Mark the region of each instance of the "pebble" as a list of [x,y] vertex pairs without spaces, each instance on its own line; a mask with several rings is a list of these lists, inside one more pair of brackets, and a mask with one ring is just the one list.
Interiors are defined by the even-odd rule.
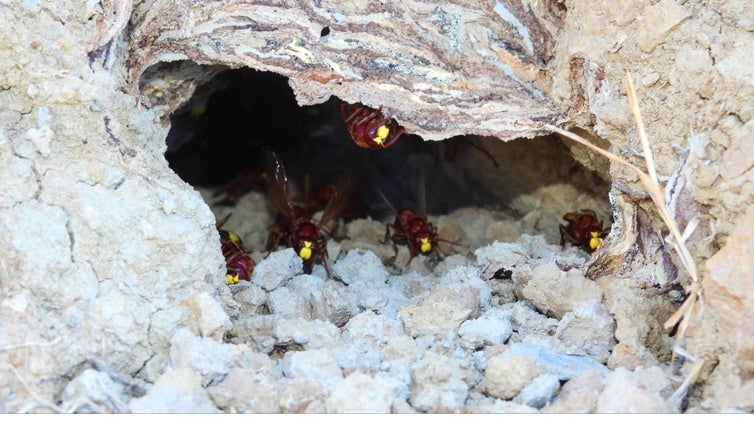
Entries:
[[469,349],[478,349],[485,345],[503,344],[509,339],[513,331],[509,316],[500,310],[496,309],[490,309],[478,318],[465,321],[460,326],[458,332],[463,346]]
[[521,392],[524,388],[530,384],[540,375],[540,371],[535,360],[527,354],[503,354],[488,359],[485,372],[485,391],[490,395],[505,400],[511,400]]
[[190,369],[169,369],[165,371],[143,397],[132,399],[128,405],[130,412],[137,414],[176,414],[217,413],[221,412],[216,406],[202,386],[202,376]]
[[170,356],[170,363],[175,369],[186,368],[192,369],[201,377],[203,386],[215,384],[223,379],[228,372],[233,361],[233,353],[228,345],[210,338],[195,335],[190,330],[183,328],[176,331],[171,339]]
[[351,414],[380,413],[390,413],[393,397],[391,384],[378,376],[373,376],[357,371],[350,374],[344,379],[337,382],[331,389],[325,403],[327,413],[347,413]]
[[550,374],[545,374],[537,377],[528,385],[522,389],[520,393],[514,398],[514,401],[538,409],[542,408],[553,399],[560,386],[560,381],[557,376]]
[[530,344],[517,344],[510,347],[503,355],[525,355],[534,360],[540,370],[545,374],[552,374],[557,376],[560,380],[567,381],[590,369],[595,369],[604,373],[609,373],[609,369],[601,363],[586,355],[574,355],[555,351],[543,346]]
[[334,384],[343,378],[343,373],[335,357],[331,351],[327,349],[311,349],[303,351],[290,351],[286,353],[283,359],[282,364],[283,376],[290,378],[305,378],[312,379],[319,382],[326,388]]
[[303,265],[303,261],[296,253],[294,249],[290,248],[271,253],[267,258],[256,265],[252,273],[251,282],[269,292],[276,289],[301,272]]

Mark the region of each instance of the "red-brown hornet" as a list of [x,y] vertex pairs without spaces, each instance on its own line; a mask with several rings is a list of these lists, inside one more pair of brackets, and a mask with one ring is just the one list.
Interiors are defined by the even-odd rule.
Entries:
[[232,215],[228,214],[226,217],[216,223],[216,227],[219,232],[222,252],[226,262],[227,271],[226,272],[226,278],[229,285],[237,284],[241,280],[249,281],[255,265],[243,243],[239,236],[235,233],[231,231],[223,230],[222,227]]
[[[410,256],[406,264],[406,267],[418,254],[429,255],[437,251],[438,243],[443,242],[451,244],[458,244],[445,239],[439,238],[436,227],[429,221],[424,213],[417,213],[414,209],[405,208],[397,211],[381,191],[380,193],[384,200],[395,215],[394,223],[386,223],[386,228],[385,241],[390,235],[395,245],[407,245],[408,247]],[[392,236],[389,234],[392,229]]]
[[348,172],[340,179],[336,187],[336,193],[332,196],[327,204],[319,221],[314,220],[304,208],[293,205],[288,194],[288,183],[285,168],[276,154],[270,151],[267,158],[268,165],[268,187],[269,197],[279,214],[269,236],[267,248],[270,252],[277,248],[280,244],[284,243],[286,247],[293,248],[303,261],[303,268],[305,273],[311,273],[314,264],[322,263],[328,275],[332,275],[326,260],[327,253],[326,246],[326,225],[338,216],[344,205],[353,187],[354,180],[352,174]]
[[388,148],[398,140],[400,136],[406,132],[404,128],[398,125],[394,119],[389,119],[382,113],[381,108],[374,110],[360,103],[354,104],[341,103],[341,111],[349,132],[355,144],[363,148],[376,149],[381,149]]
[[579,212],[574,212],[566,213],[562,218],[568,222],[568,226],[561,224],[559,226],[561,237],[561,246],[565,246],[566,239],[573,245],[581,247],[589,253],[593,252],[601,245],[603,238],[608,235],[611,227],[603,228],[603,221],[598,220],[594,211],[588,209],[584,209]]

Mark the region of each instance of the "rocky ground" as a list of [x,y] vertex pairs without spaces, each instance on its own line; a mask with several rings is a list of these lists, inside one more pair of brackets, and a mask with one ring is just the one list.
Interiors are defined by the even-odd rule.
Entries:
[[[466,208],[445,216],[430,216],[438,224],[441,235],[465,246],[443,245],[444,256],[416,256],[407,268],[408,249],[383,242],[385,223],[371,218],[342,222],[344,238],[327,242],[333,277],[329,279],[323,265],[316,265],[311,275],[302,273],[302,261],[291,248],[266,255],[259,227],[270,220],[265,194],[256,192],[245,195],[235,207],[214,207],[218,217],[234,212],[223,228],[234,229],[245,241],[257,263],[251,279],[229,287],[224,297],[233,312],[204,318],[202,336],[187,330],[176,332],[170,339],[168,371],[151,384],[115,379],[104,370],[84,372],[65,387],[63,408],[92,401],[96,406],[82,406],[80,410],[128,410],[132,412],[249,412],[257,413],[438,412],[483,413],[587,412],[654,413],[680,412],[681,403],[671,396],[680,379],[676,369],[647,355],[631,368],[605,365],[625,360],[616,348],[616,328],[628,325],[622,320],[638,311],[612,312],[609,298],[630,295],[613,280],[594,281],[584,277],[582,268],[591,255],[578,248],[549,243],[543,234],[528,234],[523,223],[483,209]],[[225,328],[225,338],[209,336],[218,328]],[[622,338],[621,343],[639,345],[644,341]],[[134,386],[145,393],[135,398]],[[486,242],[491,236],[507,241]],[[210,204],[212,191],[203,191]]]
[[[380,2],[300,1],[104,0],[100,1],[0,2],[0,261],[0,412],[380,411],[385,412],[754,412],[754,293],[752,289],[754,238],[754,109],[754,14],[747,0],[526,1]],[[416,208],[417,177],[425,178],[430,218],[451,241],[442,258],[416,258],[406,267],[407,251],[382,242],[389,215],[372,213],[370,219],[346,220],[328,242],[333,279],[319,267],[304,275],[292,251],[281,250],[266,257],[263,247],[270,218],[266,194],[253,191],[228,210],[207,199],[218,182],[193,182],[172,159],[177,115],[202,116],[205,104],[193,102],[201,87],[226,70],[262,71],[280,77],[298,109],[338,100],[382,108],[414,137],[443,146],[423,157],[399,142],[387,151],[405,153],[405,163],[364,157],[353,163],[392,201]],[[280,127],[292,129],[304,159],[343,166],[347,144],[328,145],[293,112],[271,113],[275,97],[257,80],[222,111],[247,110],[249,97],[263,101],[247,111],[266,120],[243,130],[248,138],[225,137],[247,144],[255,137],[278,147]],[[612,226],[603,247],[592,254],[558,244],[563,213],[589,207]],[[250,281],[229,288],[215,222],[232,211],[226,228],[240,233],[258,262]],[[218,151],[215,175],[253,157],[236,145]],[[621,164],[553,132],[569,129],[626,162]],[[482,140],[500,166],[472,150],[454,152],[455,143]],[[637,123],[628,98],[627,80],[635,81],[643,124]],[[650,196],[635,170],[656,174],[660,190]],[[329,146],[325,156],[307,156],[314,145]],[[210,160],[200,154],[182,168],[195,168]],[[298,183],[305,172],[302,162],[289,168]],[[204,134],[225,136],[224,124]],[[639,142],[642,129],[648,135],[648,151]],[[675,238],[667,223],[680,227]]]

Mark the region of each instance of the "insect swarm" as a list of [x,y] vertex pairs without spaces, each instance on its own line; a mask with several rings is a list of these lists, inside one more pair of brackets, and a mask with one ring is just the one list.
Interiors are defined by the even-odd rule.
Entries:
[[341,103],[341,111],[349,132],[355,144],[363,148],[374,149],[384,149],[389,147],[397,141],[401,135],[406,133],[405,129],[397,124],[394,119],[389,119],[381,112],[381,107],[376,110],[359,103],[355,104]]
[[601,245],[603,238],[609,233],[610,228],[603,228],[603,222],[598,220],[595,212],[588,209],[584,209],[579,212],[572,212],[566,213],[562,218],[568,222],[568,226],[561,224],[559,226],[561,237],[560,246],[565,246],[566,240],[574,245],[581,247],[589,253],[593,252]]
[[275,249],[282,243],[295,250],[297,254],[303,261],[303,271],[310,274],[315,263],[322,263],[328,275],[332,275],[326,260],[327,253],[326,246],[327,240],[325,235],[326,225],[336,218],[345,205],[348,197],[353,187],[354,179],[350,171],[343,175],[336,186],[335,193],[330,199],[325,207],[320,220],[314,220],[306,209],[292,204],[288,191],[288,182],[285,168],[276,153],[269,151],[267,157],[268,177],[267,181],[269,197],[279,214],[269,236],[267,249],[271,251]]
[[222,252],[226,262],[226,278],[229,285],[233,285],[242,280],[249,281],[254,268],[255,264],[249,255],[247,249],[243,246],[243,242],[237,234],[231,231],[223,230],[222,227],[230,217],[229,213],[226,217],[216,223],[216,227],[219,232]]

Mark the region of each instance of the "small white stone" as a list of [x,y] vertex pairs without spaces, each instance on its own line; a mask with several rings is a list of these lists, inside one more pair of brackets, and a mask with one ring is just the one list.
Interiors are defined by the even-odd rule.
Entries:
[[213,384],[221,380],[228,372],[233,361],[233,353],[228,345],[210,338],[197,336],[187,329],[182,328],[177,330],[171,339],[170,360],[173,367],[177,369],[184,368],[194,370],[202,379],[202,384],[205,386]]
[[188,369],[166,370],[144,396],[133,400],[129,404],[130,412],[138,414],[142,413],[161,414],[217,413],[221,412],[214,404],[201,384],[202,378],[195,371]]
[[522,389],[531,383],[535,378],[539,376],[539,370],[535,361],[527,355],[517,354],[511,355],[500,355],[490,358],[487,362],[487,366],[485,372],[485,391],[492,396],[507,400],[511,399],[520,393]]
[[290,279],[296,275],[301,273],[303,269],[303,261],[296,253],[294,249],[289,248],[282,250],[273,252],[265,259],[256,265],[251,277],[251,282],[261,287],[267,291],[272,291],[284,284]]
[[388,382],[377,376],[372,376],[355,371],[342,380],[338,381],[331,389],[326,401],[327,413],[358,413],[367,414],[381,413],[385,414],[390,413],[393,397],[392,387]]
[[313,350],[287,352],[282,361],[282,368],[284,376],[291,378],[307,378],[315,380],[319,382],[325,387],[329,387],[343,379],[343,374],[341,369],[337,362],[335,357],[329,349],[311,349]]

